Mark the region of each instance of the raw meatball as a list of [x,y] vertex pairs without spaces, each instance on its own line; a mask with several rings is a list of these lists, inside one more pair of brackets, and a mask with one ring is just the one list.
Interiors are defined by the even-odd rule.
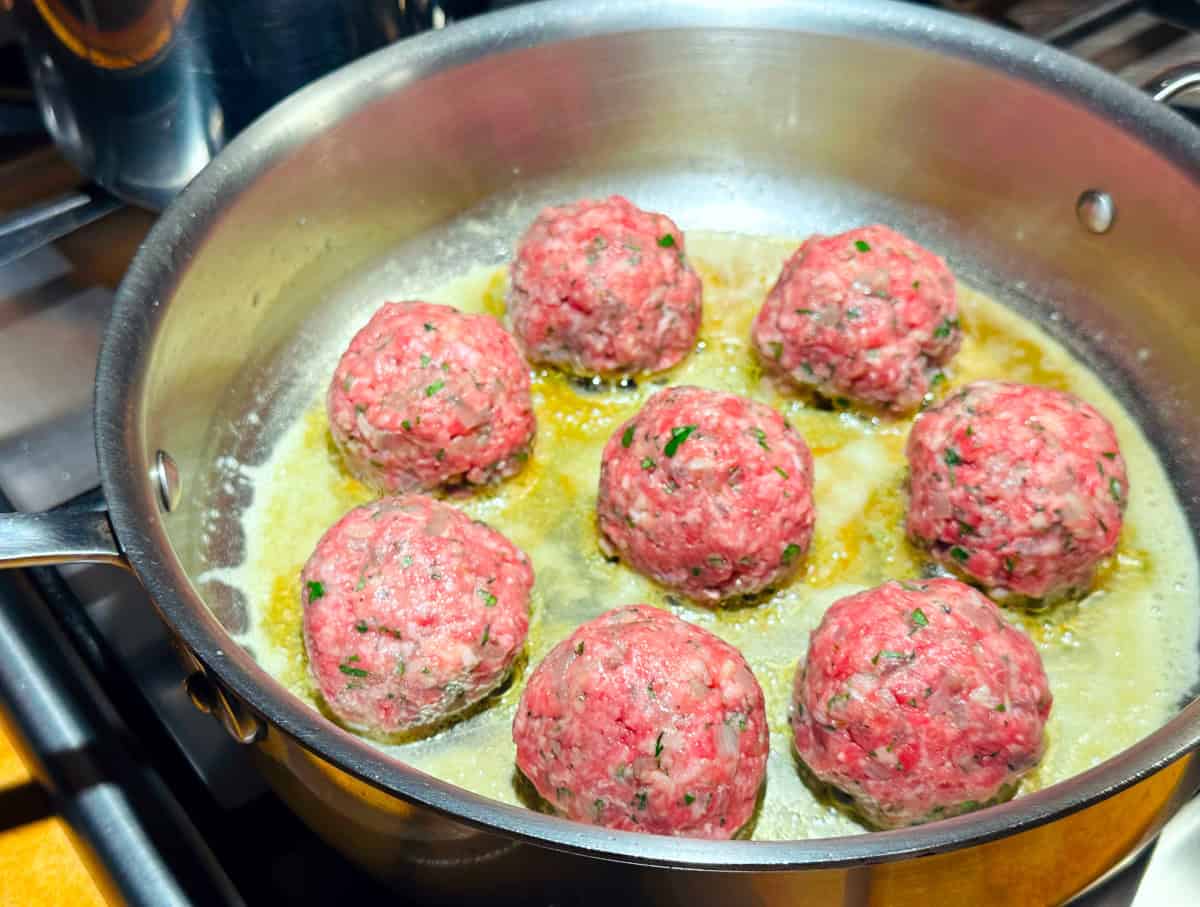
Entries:
[[543,210],[521,240],[512,269],[508,308],[515,334],[530,359],[582,375],[609,375],[661,371],[680,362],[694,346],[701,319],[701,282],[685,259],[684,235],[667,216],[641,210],[619,195],[603,201],[583,200],[567,206]]
[[856,229],[834,236],[811,236],[788,261],[752,325],[752,340],[767,369],[829,397],[846,397],[899,412],[916,408],[930,388],[930,377],[952,358],[961,342],[953,275],[940,258],[884,225]]
[[911,472],[907,531],[915,543],[927,547],[939,562],[990,589],[1041,599],[1080,592],[1090,585],[1096,565],[1116,549],[1129,488],[1125,466],[1112,425],[1091,406],[1070,394],[1048,388],[984,380],[968,385],[916,419],[906,446]]
[[812,456],[804,440],[772,408],[739,396],[682,385],[660,391],[648,400],[641,411],[611,436],[602,455],[597,509],[604,550],[618,553],[638,571],[695,600],[708,602],[755,593],[789,575],[799,564],[811,541],[814,520]]
[[1005,620],[996,606],[979,592],[953,579],[937,579],[922,583],[894,582],[836,601],[811,637],[806,658],[797,670],[791,719],[797,753],[813,776],[845,792],[868,823],[889,829],[953,816],[1010,796],[1022,775],[1039,761],[1043,750],[1043,730],[1053,702],[1041,660],[1031,640]]
[[433,725],[477,702],[505,680],[526,639],[533,571],[526,555],[500,534],[450,505],[422,496],[385,498],[352,510],[324,534],[302,572],[303,631],[312,678],[332,712],[349,728],[381,736]]
[[457,481],[480,485],[518,472],[527,458],[536,428],[530,393],[529,370],[512,339],[492,316],[465,314],[449,306],[419,302],[386,303],[356,335],[338,363],[326,399],[332,435],[351,471],[365,483],[390,494],[430,489]]
[[739,651],[710,633],[651,606],[633,605],[610,611],[583,625],[553,649],[531,675],[522,696],[513,726],[517,765],[545,800],[566,817],[613,828],[704,838],[729,838],[751,819],[765,774],[769,738],[762,690]]

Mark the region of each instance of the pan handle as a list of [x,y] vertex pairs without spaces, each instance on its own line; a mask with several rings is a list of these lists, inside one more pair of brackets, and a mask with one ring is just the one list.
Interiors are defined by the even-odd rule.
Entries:
[[1177,65],[1161,73],[1143,85],[1143,89],[1156,101],[1169,104],[1176,97],[1189,91],[1200,90],[1200,62]]
[[0,513],[0,568],[28,567],[67,563],[101,563],[129,568],[128,562],[121,552],[106,512],[102,510],[66,507],[41,513]]
[[[34,567],[73,563],[98,563],[133,569],[121,551],[102,499],[97,495],[89,495],[53,510],[37,513],[0,512],[0,569]],[[182,644],[177,648],[189,673],[185,688],[194,705],[201,711],[212,714],[237,743],[250,744],[262,739],[268,730],[266,724],[227,690]]]
[[122,202],[97,187],[85,187],[76,191],[8,215],[0,223],[0,266],[10,263],[111,213],[122,206]]

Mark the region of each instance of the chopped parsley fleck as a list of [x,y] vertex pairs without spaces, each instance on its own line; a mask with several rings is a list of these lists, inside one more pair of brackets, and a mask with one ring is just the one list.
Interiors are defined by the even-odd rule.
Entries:
[[436,328],[430,323],[424,323],[423,327],[424,327],[425,331],[430,332],[436,331]]
[[605,800],[597,798],[593,803],[593,807],[595,811],[598,819],[604,809],[605,805]]
[[856,240],[854,244],[856,249],[860,252],[867,252],[871,250],[870,245],[866,241],[859,239],[861,240]]
[[656,461],[649,457],[644,457],[641,463],[641,469],[648,471],[653,471],[656,467]]
[[425,397],[431,397],[434,395],[444,387],[444,381],[438,380],[425,388]]
[[1110,479],[1109,485],[1109,489],[1114,501],[1120,503],[1122,500],[1122,491],[1120,483],[1116,477]]
[[428,367],[431,363],[431,359],[428,354],[422,353],[420,359],[422,367]]
[[766,433],[760,427],[753,427],[749,430],[755,438],[759,446],[765,450],[771,450],[766,440]]
[[324,596],[324,587],[322,581],[310,581],[307,583],[308,597],[310,603],[318,600]]
[[582,640],[575,645],[574,650],[576,655],[578,656],[583,654],[585,645]]
[[1110,460],[1114,460],[1118,454],[1115,452],[1109,452],[1105,452],[1101,455]]
[[653,699],[657,699],[652,683],[647,685],[647,691],[649,698]]
[[402,559],[402,567],[406,568],[411,566],[413,563],[413,557],[406,555]]
[[623,433],[621,441],[623,448],[629,448],[634,440],[635,426],[630,424]]
[[770,341],[768,344],[771,354],[772,359],[777,361],[780,360],[782,353],[782,343],[778,341]]
[[975,528],[970,524],[960,519],[958,520],[958,524],[960,535],[970,535],[975,533]]
[[848,692],[841,692],[830,697],[826,705],[826,710],[830,711],[836,706],[849,701],[851,697]]
[[695,796],[689,792],[684,794],[684,801],[685,805],[691,805],[696,800]]
[[959,323],[957,319],[945,318],[934,331],[934,337],[941,339],[949,337],[953,330],[958,329]]
[[634,802],[639,810],[645,810],[647,807],[647,801],[648,793],[645,791],[640,791],[635,794]]
[[1005,703],[1000,703],[995,707],[995,711],[1003,713],[1007,710]]
[[435,460],[439,462],[445,459],[445,449],[438,449],[435,454]]
[[920,280],[914,280],[912,284],[912,288],[915,290],[919,289],[921,284]]
[[346,675],[360,678],[369,676],[369,672],[361,668],[355,667],[350,663],[358,660],[358,656],[353,656],[345,662],[338,665],[339,671]]
[[666,248],[671,248],[675,247],[676,243],[674,236],[669,233],[667,233],[658,238],[657,243],[659,247]]
[[914,628],[914,631],[928,626],[928,620],[923,611],[919,608],[913,610],[910,618]]
[[355,591],[360,591],[365,587],[366,583],[366,577],[365,573],[360,576],[355,587]]
[[702,567],[696,566],[691,567],[691,576],[700,576],[702,572]]
[[403,677],[406,672],[406,665],[403,659],[397,659],[395,670],[395,674],[400,677]]
[[671,436],[664,448],[664,454],[669,458],[673,457],[676,453],[679,447],[699,427],[693,424],[691,425],[677,426],[671,430]]
[[781,558],[783,564],[790,564],[793,559],[802,551],[799,545],[792,543],[788,543],[783,550]]
[[861,310],[855,307],[852,307],[846,310],[846,318],[850,320],[855,320],[861,318]]
[[960,546],[953,546],[950,550],[950,554],[953,558],[961,563],[967,561],[969,558],[969,552]]
[[933,375],[930,381],[930,387],[935,388],[946,381],[946,375],[940,371]]
[[959,465],[962,463],[962,458],[956,449],[952,447],[947,447],[944,452],[943,457],[945,463],[951,467]]
[[773,466],[774,470],[786,481],[789,477],[788,472],[782,468],[778,466]]
[[364,633],[368,632],[368,626],[365,621],[359,620],[355,625],[355,630],[359,633]]
[[497,604],[497,600],[496,596],[486,589],[482,589],[477,590],[479,597],[483,600],[486,607],[493,607]]
[[1011,574],[1015,567],[1015,562],[1014,558],[1010,557],[1006,557],[1004,560],[1004,566],[1006,571]]
[[481,640],[479,644],[480,646],[484,646],[488,643],[490,636],[490,624],[487,624],[483,632]]
[[660,758],[664,748],[662,744],[662,739],[665,732],[660,732],[656,740],[654,754],[656,761]]
[[890,660],[907,661],[913,657],[913,653],[904,653],[892,650],[881,650],[872,657],[871,661],[874,666],[881,658]]
[[810,316],[816,314],[816,310],[805,308],[798,308],[800,309],[795,309],[795,313],[798,314]]
[[407,419],[402,421],[401,425],[402,425],[403,430],[407,431],[411,431],[412,427],[411,422]]

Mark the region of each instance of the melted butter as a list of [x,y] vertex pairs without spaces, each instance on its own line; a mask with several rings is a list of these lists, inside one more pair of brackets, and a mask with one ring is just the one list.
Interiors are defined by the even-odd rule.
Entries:
[[[704,281],[705,315],[697,350],[675,370],[628,391],[585,392],[552,371],[536,371],[532,388],[539,426],[533,457],[518,477],[453,502],[499,529],[531,555],[537,575],[527,652],[532,665],[580,623],[613,606],[640,601],[660,604],[716,633],[742,649],[765,691],[771,734],[767,792],[752,836],[767,840],[860,832],[858,824],[818,799],[799,780],[791,753],[787,714],[795,665],[824,610],[837,598],[892,578],[914,577],[927,565],[904,537],[904,445],[911,419],[891,420],[821,409],[765,380],[749,345],[749,323],[796,241],[693,233],[688,253]],[[960,287],[959,300],[966,339],[939,392],[978,378],[1004,378],[1071,390],[1096,405],[1115,424],[1131,475],[1131,498],[1120,549],[1100,570],[1095,589],[1086,599],[1036,615],[1009,614],[1029,632],[1042,653],[1055,697],[1046,758],[1021,786],[1025,792],[1083,771],[1133,743],[1169,719],[1200,671],[1196,660],[1198,576],[1192,541],[1164,470],[1134,422],[1094,375],[1031,323],[974,291]],[[755,605],[716,611],[672,601],[662,590],[600,554],[593,511],[601,450],[610,433],[659,386],[687,382],[744,394],[777,407],[805,437],[816,456],[816,533],[798,578]],[[279,442],[270,461],[255,471],[256,500],[246,519],[247,558],[236,579],[251,604],[251,629],[246,638],[264,667],[304,700],[316,705],[300,637],[299,570],[325,528],[372,494],[344,471],[329,436],[321,397]],[[426,771],[495,799],[518,804],[510,729],[522,679],[519,675],[482,710],[425,740],[380,748]],[[506,286],[504,269],[481,269],[426,295],[429,299],[502,316]]]

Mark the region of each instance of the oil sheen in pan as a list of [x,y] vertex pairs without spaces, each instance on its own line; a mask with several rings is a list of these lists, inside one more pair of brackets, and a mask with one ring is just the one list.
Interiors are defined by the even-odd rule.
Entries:
[[[855,833],[861,826],[809,792],[797,776],[786,719],[791,677],[809,633],[833,599],[891,578],[914,577],[928,566],[903,536],[903,446],[912,420],[874,420],[845,409],[821,410],[781,392],[764,379],[748,343],[750,320],[797,240],[695,232],[688,235],[688,253],[704,281],[705,317],[697,352],[659,381],[643,381],[634,389],[589,394],[556,373],[536,371],[533,390],[539,425],[534,457],[520,476],[455,503],[507,534],[531,555],[537,572],[528,654],[533,664],[577,625],[614,605],[635,602],[655,603],[710,629],[743,650],[765,690],[771,733],[767,791],[752,837],[776,839]],[[1166,474],[1133,419],[1090,371],[1032,323],[976,292],[959,288],[965,342],[938,393],[977,378],[1001,378],[1069,389],[1093,403],[1116,425],[1133,484],[1127,522],[1117,554],[1102,567],[1095,590],[1085,599],[1038,616],[1008,614],[1031,634],[1043,655],[1055,697],[1045,760],[1022,784],[1025,792],[1065,779],[1122,750],[1168,720],[1197,676],[1200,582],[1194,546]],[[798,578],[756,606],[716,611],[671,601],[654,585],[600,555],[593,510],[601,447],[611,432],[663,383],[691,383],[745,394],[777,407],[807,439],[815,454],[817,523],[814,543]],[[343,471],[325,425],[323,390],[281,438],[268,461],[249,471],[256,498],[245,518],[246,559],[224,578],[241,588],[250,606],[247,642],[265,668],[299,696],[315,705],[300,638],[299,570],[321,533],[350,507],[369,499],[371,493]],[[514,772],[510,725],[523,678],[520,674],[481,711],[426,740],[381,748],[416,767],[484,795],[512,803],[522,803]],[[505,270],[484,267],[425,294],[425,298],[502,316]]]

